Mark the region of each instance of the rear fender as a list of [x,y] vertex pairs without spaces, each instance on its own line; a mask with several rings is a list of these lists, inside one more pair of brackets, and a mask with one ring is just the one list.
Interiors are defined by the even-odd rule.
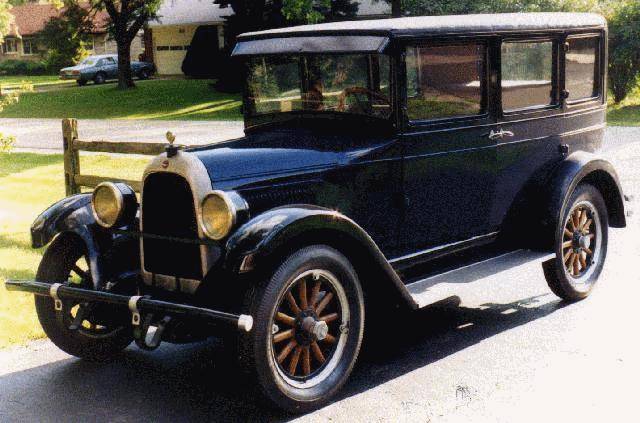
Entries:
[[579,183],[589,183],[595,186],[602,194],[608,209],[610,226],[618,228],[626,227],[626,220],[623,191],[617,174],[612,164],[605,159],[588,152],[575,152],[565,159],[554,172],[549,185],[550,189],[545,212],[546,216],[545,225],[549,227],[555,227],[555,222],[559,221],[564,214],[571,194]]
[[[226,253],[224,266],[233,273],[246,273],[266,269],[270,270],[289,254],[305,246],[322,243],[330,245],[345,254],[351,261],[361,277],[364,290],[373,283],[379,288],[388,288],[399,297],[400,301],[412,308],[418,308],[403,283],[376,244],[364,230],[352,220],[336,211],[310,205],[294,205],[273,209],[255,217],[238,229],[226,242]],[[362,278],[365,272],[368,278]]]

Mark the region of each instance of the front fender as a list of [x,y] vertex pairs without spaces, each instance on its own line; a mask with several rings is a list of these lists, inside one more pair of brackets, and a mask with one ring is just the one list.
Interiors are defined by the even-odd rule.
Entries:
[[607,205],[611,227],[626,227],[626,217],[624,209],[624,197],[619,178],[612,164],[605,159],[594,154],[586,152],[575,152],[565,159],[558,167],[553,174],[549,186],[550,188],[546,212],[547,223],[554,227],[564,214],[571,192],[582,182],[590,183],[600,190]]
[[88,265],[91,271],[93,283],[96,288],[100,287],[105,283],[108,272],[105,254],[112,245],[113,237],[111,233],[103,229],[96,223],[91,210],[91,194],[78,194],[63,199],[51,206],[36,218],[31,227],[32,248],[40,248],[48,244],[59,234],[73,234],[79,237],[86,244]]
[[225,246],[226,253],[224,266],[235,274],[262,268],[270,262],[271,257],[280,257],[282,253],[309,243],[326,243],[340,250],[353,260],[356,256],[369,264],[376,275],[385,279],[394,287],[394,291],[412,308],[418,308],[402,281],[373,240],[359,225],[339,212],[312,205],[293,205],[273,209],[255,217],[240,227],[227,241]]

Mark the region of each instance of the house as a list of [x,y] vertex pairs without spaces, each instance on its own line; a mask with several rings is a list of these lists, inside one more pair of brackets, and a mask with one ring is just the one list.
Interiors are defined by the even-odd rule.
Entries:
[[[9,60],[42,60],[46,53],[46,47],[38,38],[39,33],[43,30],[46,24],[50,19],[60,16],[64,10],[46,2],[30,2],[21,5],[15,6],[10,10],[10,14],[14,16],[8,32],[5,36],[0,53],[0,61]],[[107,15],[103,12],[96,15],[94,19],[95,32],[91,35],[90,44],[86,47],[90,54],[115,54],[117,50],[115,41],[110,38],[106,30]],[[140,54],[144,52],[145,43],[141,32],[132,43],[131,55],[133,59],[137,59]]]
[[[213,0],[165,0],[159,9],[157,21],[149,22],[148,29],[150,33],[151,45],[147,52],[147,60],[152,58],[156,66],[158,74],[165,75],[182,75],[182,65],[192,42],[206,43],[212,53],[223,48],[225,43],[224,32],[225,18],[233,13],[232,8],[221,8],[217,5],[213,4]],[[362,19],[375,18],[390,16],[390,5],[383,0],[362,0],[359,5],[358,18]]]

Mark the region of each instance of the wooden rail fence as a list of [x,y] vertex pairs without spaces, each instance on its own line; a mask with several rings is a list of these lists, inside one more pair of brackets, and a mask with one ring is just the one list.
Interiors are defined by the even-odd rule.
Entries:
[[81,174],[79,151],[125,154],[158,155],[165,151],[168,143],[126,142],[99,140],[91,141],[78,139],[78,125],[76,119],[63,119],[62,124],[65,180],[65,190],[67,196],[80,193],[82,187],[93,188],[103,181],[123,182],[131,186],[139,194],[141,187],[141,181],[137,181],[108,177]]

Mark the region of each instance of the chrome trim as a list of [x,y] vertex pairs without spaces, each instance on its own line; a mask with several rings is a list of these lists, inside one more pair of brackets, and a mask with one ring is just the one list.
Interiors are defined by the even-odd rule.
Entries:
[[250,332],[253,326],[253,320],[252,316],[248,315],[240,315],[238,319],[238,328],[246,332]]
[[114,183],[110,182],[102,182],[95,187],[92,193],[91,204],[91,208],[92,214],[97,223],[101,226],[108,229],[115,225],[109,225],[100,218],[97,213],[95,209],[94,204],[95,194],[100,188],[105,187],[109,189],[114,192],[118,209],[118,213],[115,222],[117,223],[122,216],[124,209],[124,198],[122,193]]
[[[211,180],[203,163],[194,155],[188,152],[178,151],[175,156],[167,157],[167,153],[162,153],[154,158],[144,171],[142,181],[142,194],[144,190],[144,186],[147,176],[156,173],[172,173],[184,177],[191,189],[193,198],[197,224],[198,238],[204,239],[205,235],[202,229],[201,203],[212,190]],[[145,270],[144,261],[144,245],[142,236],[140,240],[141,271],[144,282],[148,285],[152,285],[155,279],[159,286],[169,290],[177,290],[179,281],[181,289],[186,281],[189,291],[194,292],[202,281],[178,278],[175,276],[154,274]],[[215,252],[211,246],[201,243],[200,250],[203,279],[214,264],[216,256]],[[144,196],[141,194],[140,215],[140,231],[143,232],[143,218]]]
[[392,264],[400,262],[432,253],[443,250],[460,245],[489,238],[496,236],[499,232],[496,231],[491,233],[474,237],[464,240],[440,246],[435,247],[428,249],[409,254],[389,260],[389,263]]

